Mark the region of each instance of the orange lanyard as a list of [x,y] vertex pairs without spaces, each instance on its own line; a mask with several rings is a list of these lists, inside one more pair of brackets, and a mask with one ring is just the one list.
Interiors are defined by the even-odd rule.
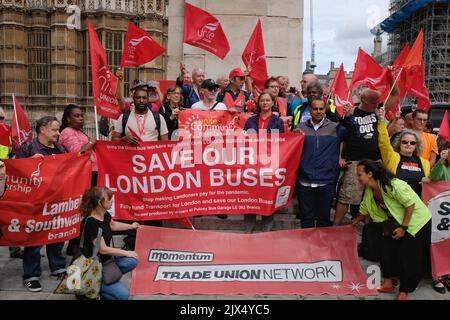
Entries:
[[135,117],[136,123],[139,133],[140,137],[142,137],[145,132],[145,126],[148,114],[148,110],[144,117],[144,119],[141,127],[138,120],[138,117],[136,113],[135,112]]

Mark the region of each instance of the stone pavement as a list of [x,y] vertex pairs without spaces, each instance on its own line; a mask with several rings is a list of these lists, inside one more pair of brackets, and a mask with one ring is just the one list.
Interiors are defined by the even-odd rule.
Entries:
[[[48,259],[43,256],[41,260],[43,273],[41,279],[43,290],[38,293],[29,292],[23,285],[21,276],[22,272],[22,260],[18,259],[10,259],[8,247],[0,247],[0,300],[74,300],[75,296],[69,295],[52,294],[59,282],[49,277]],[[231,296],[215,295],[164,295],[132,296],[131,300],[247,300],[263,300],[267,299],[274,300],[382,300],[393,300],[397,294],[382,294],[373,297],[337,296],[325,295],[321,296],[297,295],[235,295]],[[220,230],[222,232],[233,232],[242,233],[243,223],[243,216],[231,216],[226,220],[221,220],[215,217],[206,217],[194,218],[194,226],[198,229]],[[434,291],[431,285],[431,279],[427,278],[422,280],[417,290],[409,296],[411,300],[450,300],[450,292],[443,295]],[[292,213],[294,208],[292,207],[283,213],[277,214],[276,217],[275,230],[298,228],[298,221]],[[373,263],[360,258],[360,263],[363,270],[367,270],[367,267]],[[124,283],[129,287],[131,280],[131,275],[127,274],[123,278]],[[115,236],[115,245],[120,246],[121,236]],[[45,255],[44,247],[40,255]],[[169,227],[172,225],[166,224],[165,226]]]

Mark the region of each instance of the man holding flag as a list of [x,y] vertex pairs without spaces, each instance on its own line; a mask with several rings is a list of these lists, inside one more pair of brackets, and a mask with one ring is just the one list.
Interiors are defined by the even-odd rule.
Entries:
[[[345,154],[342,158],[346,160],[345,174],[344,174],[336,208],[335,220],[334,221],[335,225],[340,225],[347,212],[350,205],[359,206],[362,199],[364,189],[358,182],[356,174],[356,166],[360,160],[367,159],[381,161],[381,156],[378,143],[377,117],[375,111],[384,101],[380,100],[382,92],[367,88],[362,93],[360,99],[361,103],[354,111],[354,116],[356,121],[359,126],[360,136],[350,136],[345,143]],[[387,99],[385,103],[386,112],[390,111],[396,103],[399,96],[399,90],[397,86],[392,83],[393,87],[392,93]]]

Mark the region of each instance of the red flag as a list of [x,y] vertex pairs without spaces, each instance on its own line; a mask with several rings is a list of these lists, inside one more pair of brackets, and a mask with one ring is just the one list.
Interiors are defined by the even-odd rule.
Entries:
[[408,69],[420,67],[423,63],[423,31],[421,30],[419,34],[404,63],[402,67],[405,69]]
[[374,80],[381,76],[383,72],[383,68],[368,54],[363,50],[359,48],[357,60],[355,66],[354,72],[350,86],[350,90],[351,90],[361,85],[368,85],[376,81]]
[[[408,55],[409,55],[411,48],[409,44],[407,43],[393,64],[394,70],[394,75],[397,79],[398,74],[403,67],[404,64]],[[401,74],[400,77],[397,82],[400,91],[400,95],[399,99],[406,96],[407,92],[405,85],[406,85],[406,79],[407,73],[403,69]]]
[[116,119],[120,116],[121,112],[115,95],[115,91],[117,86],[117,78],[110,70],[108,65],[105,51],[91,23],[88,23],[89,33],[90,53],[92,68],[93,98],[94,104],[97,108],[97,111],[99,115],[109,118]]
[[264,85],[265,81],[269,78],[268,76],[266,60],[263,37],[262,29],[260,19],[258,22],[254,30],[242,55],[242,59],[247,69],[251,70],[250,77],[252,78],[255,89],[259,92],[262,92],[264,89]]
[[10,127],[4,123],[0,122],[0,145],[8,147],[11,146],[10,137]]
[[32,140],[32,136],[31,127],[27,117],[25,113],[18,100],[13,96],[14,112],[12,118],[12,122],[11,135],[13,143],[13,149],[19,149],[23,143],[28,142]]
[[411,50],[409,43],[408,42],[400,53],[396,60],[394,61],[393,66],[397,68],[398,69],[402,68]]
[[449,122],[450,122],[448,111],[448,109],[445,113],[443,120],[440,127],[438,135],[445,141],[449,141],[450,139],[450,126]]
[[153,60],[164,52],[165,50],[153,39],[143,30],[130,22],[128,25],[128,30],[126,36],[125,42],[125,46],[123,50],[122,55],[120,66],[123,67],[125,66],[134,67],[140,66]]
[[342,63],[337,73],[332,86],[330,92],[334,94],[334,104],[336,105],[336,109],[342,117],[342,111],[344,104],[348,102],[352,105],[354,104],[347,83],[344,68]]
[[185,7],[184,30],[184,38],[183,42],[210,52],[223,60],[230,50],[229,44],[218,19],[216,18],[208,12],[192,5],[187,2]]
[[421,31],[418,36],[411,50],[407,44],[393,65],[402,72],[398,81],[401,97],[410,96],[418,97],[418,108],[428,111],[431,104],[425,82],[424,67],[422,55],[423,53],[423,31]]
[[356,63],[354,72],[350,86],[350,90],[362,85],[365,85],[372,89],[380,91],[382,94],[379,101],[385,100],[390,91],[390,87],[392,80],[392,72],[387,68],[383,69],[370,55],[360,48],[358,52],[357,62]]
[[404,70],[403,72],[406,72],[406,77],[405,88],[408,96],[413,96],[418,98],[418,108],[423,110],[428,111],[431,104],[425,82],[424,66],[423,64],[417,68]]

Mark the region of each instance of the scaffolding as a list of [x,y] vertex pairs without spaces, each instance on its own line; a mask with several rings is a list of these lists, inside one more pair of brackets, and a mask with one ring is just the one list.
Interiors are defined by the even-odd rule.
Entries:
[[[409,17],[398,24],[393,32],[389,33],[388,40],[388,51],[381,56],[381,62],[385,65],[392,64],[407,42],[412,44],[422,28],[424,32],[424,52],[425,78],[430,98],[432,104],[450,104],[450,0],[442,0],[440,1],[433,1],[424,7],[416,11]],[[390,5],[390,11],[392,15],[410,1],[408,0],[391,0]]]

